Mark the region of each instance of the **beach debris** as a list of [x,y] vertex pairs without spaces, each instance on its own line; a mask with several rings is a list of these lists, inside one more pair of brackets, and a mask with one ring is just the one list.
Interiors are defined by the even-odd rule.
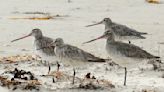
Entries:
[[23,14],[37,14],[46,15],[50,15],[50,13],[46,12],[42,12],[36,11],[34,12],[23,12]]
[[15,67],[14,71],[7,71],[4,73],[9,73],[13,75],[12,81],[13,80],[16,78],[16,79],[29,80],[37,80],[37,78],[35,78],[33,74],[29,71],[26,72],[25,70],[19,70],[16,68]]
[[[20,70],[16,68],[12,71],[6,71],[2,74],[0,76],[0,85],[4,87],[7,87],[8,89],[17,90],[15,89],[28,90],[34,90],[32,89],[36,90],[39,90],[41,84],[35,76],[34,78],[34,73],[33,75],[30,71]],[[11,74],[11,76],[9,75],[7,74]]]
[[[28,16],[25,16],[25,17],[11,17],[8,19],[17,20],[17,19],[28,19],[28,20],[50,20],[51,19],[59,18],[60,17],[62,18],[62,17],[68,17],[68,15],[59,15],[59,14],[56,14],[56,15],[51,15],[50,13],[47,12],[39,12],[39,11],[36,11],[36,12],[19,12],[19,11],[13,12],[14,14],[25,14],[28,15]],[[29,16],[30,15],[30,16]]]
[[60,18],[65,17],[69,17],[66,15],[67,16],[62,15],[64,16],[60,15],[56,14],[58,15],[50,15],[40,16],[36,16],[22,17],[14,17],[8,18],[14,20],[22,19],[35,20],[48,20],[58,18],[62,17]]
[[98,80],[100,79],[95,79],[89,78],[91,79],[86,78],[88,79],[85,79],[80,83],[78,88],[87,89],[93,89],[91,90],[96,89],[103,89],[107,88],[112,89],[110,88],[115,88],[115,87],[110,81],[103,79]]
[[29,61],[33,61],[37,59],[32,55],[24,54],[26,55],[18,55],[5,57],[0,57],[0,63],[13,63],[20,62]]
[[49,15],[51,13],[46,12],[42,12],[38,11],[32,12],[28,11],[30,12],[23,12],[15,11],[11,13],[16,14],[32,14],[45,15]]
[[21,49],[21,51],[29,51],[31,50],[25,49]]
[[91,73],[90,72],[86,74],[85,77],[85,78],[90,79],[96,79],[96,77],[94,76],[91,77]]
[[149,3],[159,4],[161,2],[158,0],[144,0]]
[[14,20],[20,19],[24,19],[35,20],[47,20],[54,19],[54,16],[44,16],[42,17],[18,17],[8,18]]
[[69,3],[73,2],[71,0],[67,0],[68,4]]
[[79,85],[79,88],[86,89],[103,89],[101,86],[93,84],[91,81],[90,83],[82,84]]
[[142,89],[142,91],[140,92],[158,92],[152,89]]
[[110,88],[114,88],[115,86],[111,83],[112,82],[104,79],[97,79],[93,74],[91,78],[91,73],[87,73],[85,76],[85,77],[81,82],[79,85],[79,88],[86,89],[99,89]]
[[85,76],[85,78],[91,78],[90,75],[91,77],[91,73],[87,73]]

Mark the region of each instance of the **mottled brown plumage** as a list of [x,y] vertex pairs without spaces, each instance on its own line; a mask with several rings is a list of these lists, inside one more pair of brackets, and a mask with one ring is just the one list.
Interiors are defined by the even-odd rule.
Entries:
[[120,59],[121,62],[125,62],[129,60],[133,62],[135,60],[151,59],[156,59],[161,57],[155,56],[153,55],[144,50],[137,46],[136,45],[124,43],[119,41],[115,41],[114,36],[112,31],[111,31],[112,29],[109,30],[104,33],[105,34],[95,39],[91,40],[87,42],[84,43],[89,43],[102,38],[107,38],[106,46],[106,50],[113,60],[114,59],[118,59],[116,60]]
[[115,37],[115,39],[120,40],[124,40],[139,39],[145,39],[145,37],[141,36],[146,34],[148,33],[143,32],[139,32],[134,29],[128,27],[124,25],[119,24],[114,22],[109,18],[104,18],[101,22],[94,24],[86,26],[87,27],[88,27],[100,24],[104,24],[105,26],[105,31],[109,30],[107,29],[113,29],[110,31],[112,31]]
[[55,46],[55,50],[56,56],[60,58],[60,59],[64,59],[66,61],[62,61],[65,62],[69,61],[69,62],[73,61],[77,62],[78,65],[78,62],[84,62],[82,63],[89,62],[105,62],[105,60],[101,58],[94,56],[94,55],[87,52],[81,49],[80,49],[77,47],[67,44],[64,43],[63,39],[59,38],[57,38],[52,45]]
[[58,38],[51,44],[49,45],[51,46],[55,46],[55,51],[56,57],[58,57],[61,61],[63,63],[67,64],[72,65],[74,73],[73,74],[73,82],[72,82],[74,85],[75,73],[75,68],[79,67],[83,67],[90,64],[87,63],[91,62],[89,63],[94,62],[105,62],[105,59],[100,58],[93,55],[81,49],[80,49],[77,47],[67,44],[65,44],[62,38]]
[[37,53],[36,54],[40,56],[41,56],[43,61],[48,61],[46,62],[49,67],[49,69],[48,73],[49,73],[51,68],[50,67],[50,63],[49,65],[50,61],[53,61],[53,63],[56,62],[56,57],[54,51],[54,46],[47,46],[54,41],[52,40],[54,39],[44,36],[43,37],[42,31],[39,29],[33,29],[32,32],[27,35],[11,41],[12,42],[22,39],[27,37],[32,36],[35,38],[34,43],[35,49]]
[[37,53],[41,55],[41,56],[45,55],[46,56],[55,56],[54,49],[53,45],[52,47],[48,47],[48,43],[49,44],[53,42],[53,39],[45,36],[44,37],[40,29],[33,29],[31,33],[25,36],[11,41],[12,42],[25,38],[30,36],[34,36],[35,40],[34,41],[35,50],[40,53]]

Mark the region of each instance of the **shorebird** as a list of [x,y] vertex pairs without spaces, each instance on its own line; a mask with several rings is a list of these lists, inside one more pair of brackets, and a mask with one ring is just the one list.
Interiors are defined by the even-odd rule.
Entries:
[[65,44],[62,38],[58,38],[54,40],[53,43],[50,44],[50,46],[55,46],[55,53],[57,58],[60,59],[63,64],[68,64],[72,66],[73,68],[73,82],[72,82],[74,85],[75,72],[75,68],[82,66],[85,66],[89,64],[87,63],[96,62],[105,62],[105,59],[100,58],[93,55],[77,47],[67,44]]
[[[48,61],[49,68],[49,72],[50,72],[50,68],[49,61],[51,61],[55,59],[54,46],[48,47],[47,45],[53,42],[53,39],[45,36],[43,35],[41,30],[39,29],[33,29],[32,32],[27,35],[11,41],[11,42],[15,42],[16,41],[30,36],[34,36],[35,40],[34,41],[35,51],[36,49],[37,55],[38,55],[42,57],[42,59],[46,59],[44,60]],[[59,64],[58,66],[58,71],[59,69]]]
[[137,46],[136,45],[124,43],[119,41],[115,41],[114,36],[112,31],[111,31],[112,29],[109,30],[109,28],[107,32],[106,30],[103,35],[99,37],[86,42],[84,42],[84,44],[87,43],[89,43],[102,38],[107,38],[106,45],[106,50],[107,52],[115,62],[119,63],[119,64],[124,66],[125,64],[125,66],[130,64],[131,62],[134,66],[134,60],[140,62],[141,60],[156,59],[161,58],[157,56],[155,56],[153,55],[144,50]]
[[124,25],[119,24],[114,22],[109,18],[104,18],[103,20],[99,22],[94,24],[88,25],[86,27],[94,26],[95,25],[104,24],[105,26],[105,31],[107,31],[109,29],[113,29],[112,32],[114,33],[115,37],[115,39],[121,41],[119,40],[124,40],[139,39],[145,39],[145,37],[141,36],[146,34],[148,33],[143,32],[139,32],[134,29],[128,27]]

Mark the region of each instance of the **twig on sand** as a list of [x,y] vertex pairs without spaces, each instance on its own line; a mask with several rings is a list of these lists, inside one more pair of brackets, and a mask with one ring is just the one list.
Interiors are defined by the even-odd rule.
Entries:
[[68,3],[71,3],[71,0],[68,0]]
[[125,66],[124,70],[125,68],[125,73],[124,82],[124,86],[126,86],[126,80],[127,76],[126,78],[127,74],[127,68]]

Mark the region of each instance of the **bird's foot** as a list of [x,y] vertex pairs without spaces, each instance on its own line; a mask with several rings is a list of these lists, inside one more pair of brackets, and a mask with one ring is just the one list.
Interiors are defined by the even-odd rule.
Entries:
[[49,73],[45,75],[41,75],[41,76],[48,77],[52,77],[58,79],[62,79],[64,75],[62,72],[58,71],[51,71],[53,72],[49,72]]
[[47,75],[53,76],[57,79],[61,79],[63,75],[63,73],[59,71],[54,71],[52,72],[51,72]]
[[58,71],[56,71],[55,76],[57,79],[60,79],[62,76],[63,75],[62,72]]

